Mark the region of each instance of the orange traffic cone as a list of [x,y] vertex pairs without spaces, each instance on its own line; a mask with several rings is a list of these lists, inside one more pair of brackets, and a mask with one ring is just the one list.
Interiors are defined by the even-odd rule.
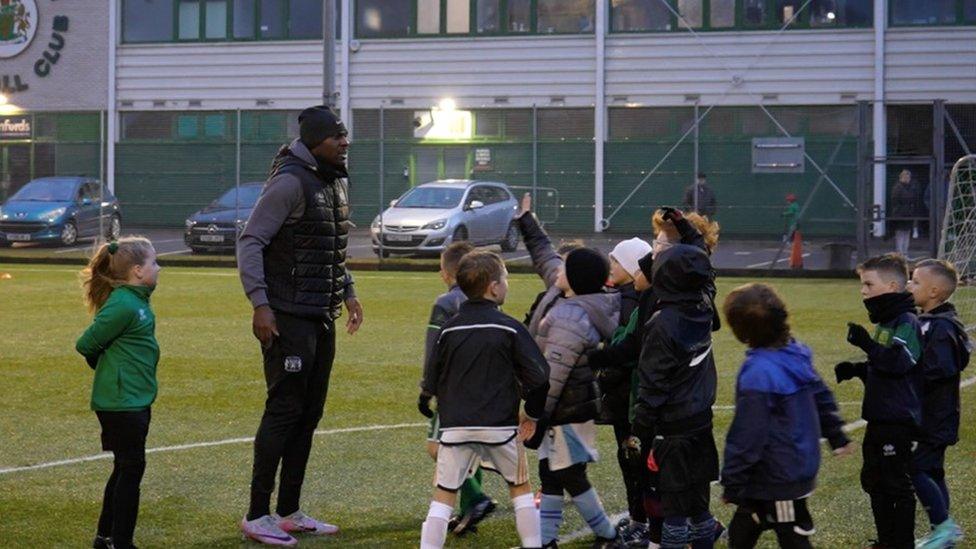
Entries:
[[790,268],[795,269],[803,269],[802,243],[802,237],[799,230],[795,230],[793,233],[790,261]]

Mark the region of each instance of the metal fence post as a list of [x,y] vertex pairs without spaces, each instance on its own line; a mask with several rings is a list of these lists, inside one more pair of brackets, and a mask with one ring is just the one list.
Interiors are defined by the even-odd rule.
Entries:
[[383,236],[384,230],[383,220],[384,204],[385,162],[385,101],[381,101],[379,113],[379,200],[378,204],[379,212],[379,229],[378,234],[379,260],[379,265],[382,266],[384,255],[384,240]]
[[97,247],[105,236],[104,223],[104,186],[106,185],[105,178],[105,142],[106,130],[105,126],[106,122],[105,116],[105,111],[99,111],[99,118],[100,133],[99,144],[99,194],[98,198],[99,204],[99,230],[98,237],[94,240]]
[[537,197],[538,175],[538,130],[537,107],[533,102],[532,109],[532,194],[532,200],[533,208],[538,209]]
[[857,107],[858,129],[856,178],[856,191],[857,209],[855,213],[857,221],[856,226],[857,250],[859,261],[864,261],[868,256],[868,237],[867,224],[869,220],[868,215],[869,211],[867,199],[868,193],[867,188],[871,180],[869,176],[873,171],[873,161],[870,156],[871,146],[868,131],[868,121],[870,105],[867,101],[859,101]]
[[692,175],[694,188],[693,204],[695,212],[699,212],[699,189],[698,174],[700,170],[699,148],[700,144],[699,104],[701,100],[696,100],[694,107],[694,166]]
[[236,109],[236,130],[235,153],[235,235],[240,238],[240,194],[241,172],[241,158],[242,138],[241,123],[242,119],[241,108]]
[[937,257],[943,217],[944,217],[946,187],[945,150],[945,120],[946,112],[944,100],[935,100],[933,107],[933,152],[934,162],[929,187],[929,232],[931,257]]

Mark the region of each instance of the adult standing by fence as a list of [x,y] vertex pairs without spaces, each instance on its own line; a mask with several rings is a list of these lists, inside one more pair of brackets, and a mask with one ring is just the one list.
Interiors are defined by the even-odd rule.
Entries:
[[713,220],[717,209],[717,200],[714,192],[707,182],[706,174],[699,172],[697,176],[696,182],[686,188],[683,200],[683,209],[686,211],[694,211]]
[[[252,330],[262,346],[267,393],[264,413],[255,439],[250,508],[240,527],[246,536],[264,544],[295,545],[292,533],[335,534],[339,528],[308,517],[300,508],[300,494],[314,432],[323,413],[335,351],[335,324],[344,302],[350,316],[346,324],[349,334],[356,333],[363,319],[363,311],[353,291],[352,279],[344,267],[349,225],[347,154],[349,144],[345,127],[336,114],[326,106],[308,107],[299,115],[300,137],[277,153],[268,180],[237,245],[239,271],[245,292],[254,308]],[[276,514],[270,513],[270,502],[279,462],[281,474]]]
[[888,217],[893,218],[888,224],[888,229],[895,233],[895,252],[907,257],[914,222],[913,218],[917,216],[919,210],[917,185],[914,183],[911,172],[906,168],[900,172],[898,181],[891,191],[891,205]]

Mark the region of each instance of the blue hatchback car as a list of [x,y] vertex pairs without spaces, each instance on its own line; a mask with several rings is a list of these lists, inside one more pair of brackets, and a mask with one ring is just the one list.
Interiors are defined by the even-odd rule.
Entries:
[[99,236],[100,229],[106,238],[115,239],[121,235],[121,214],[118,201],[96,178],[57,176],[36,179],[27,183],[5,202],[0,208],[0,245],[9,245],[15,242],[33,242],[59,244],[65,246],[75,245],[79,239]]

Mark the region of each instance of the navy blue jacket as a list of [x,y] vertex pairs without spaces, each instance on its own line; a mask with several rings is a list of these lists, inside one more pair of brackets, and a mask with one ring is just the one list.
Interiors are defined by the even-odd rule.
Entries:
[[801,343],[792,340],[786,347],[749,349],[737,379],[735,415],[727,436],[721,480],[727,499],[734,502],[744,499],[785,501],[797,499],[813,491],[820,461],[819,439],[824,436],[834,449],[845,446],[849,441],[842,429],[843,424],[834,397],[813,367],[811,350]]
[[921,426],[922,413],[921,398],[924,383],[922,367],[918,364],[922,348],[922,338],[919,320],[913,312],[904,312],[891,319],[880,322],[876,328],[874,336],[875,345],[868,351],[868,361],[857,365],[858,371],[856,375],[864,381],[865,389],[862,406],[862,418],[870,423],[905,425],[917,428]]
[[960,400],[959,387],[961,372],[968,366],[971,350],[971,344],[952,304],[946,303],[919,317],[923,339],[922,365],[925,378],[922,401],[922,440],[935,445],[951,445],[957,443],[960,419]]

